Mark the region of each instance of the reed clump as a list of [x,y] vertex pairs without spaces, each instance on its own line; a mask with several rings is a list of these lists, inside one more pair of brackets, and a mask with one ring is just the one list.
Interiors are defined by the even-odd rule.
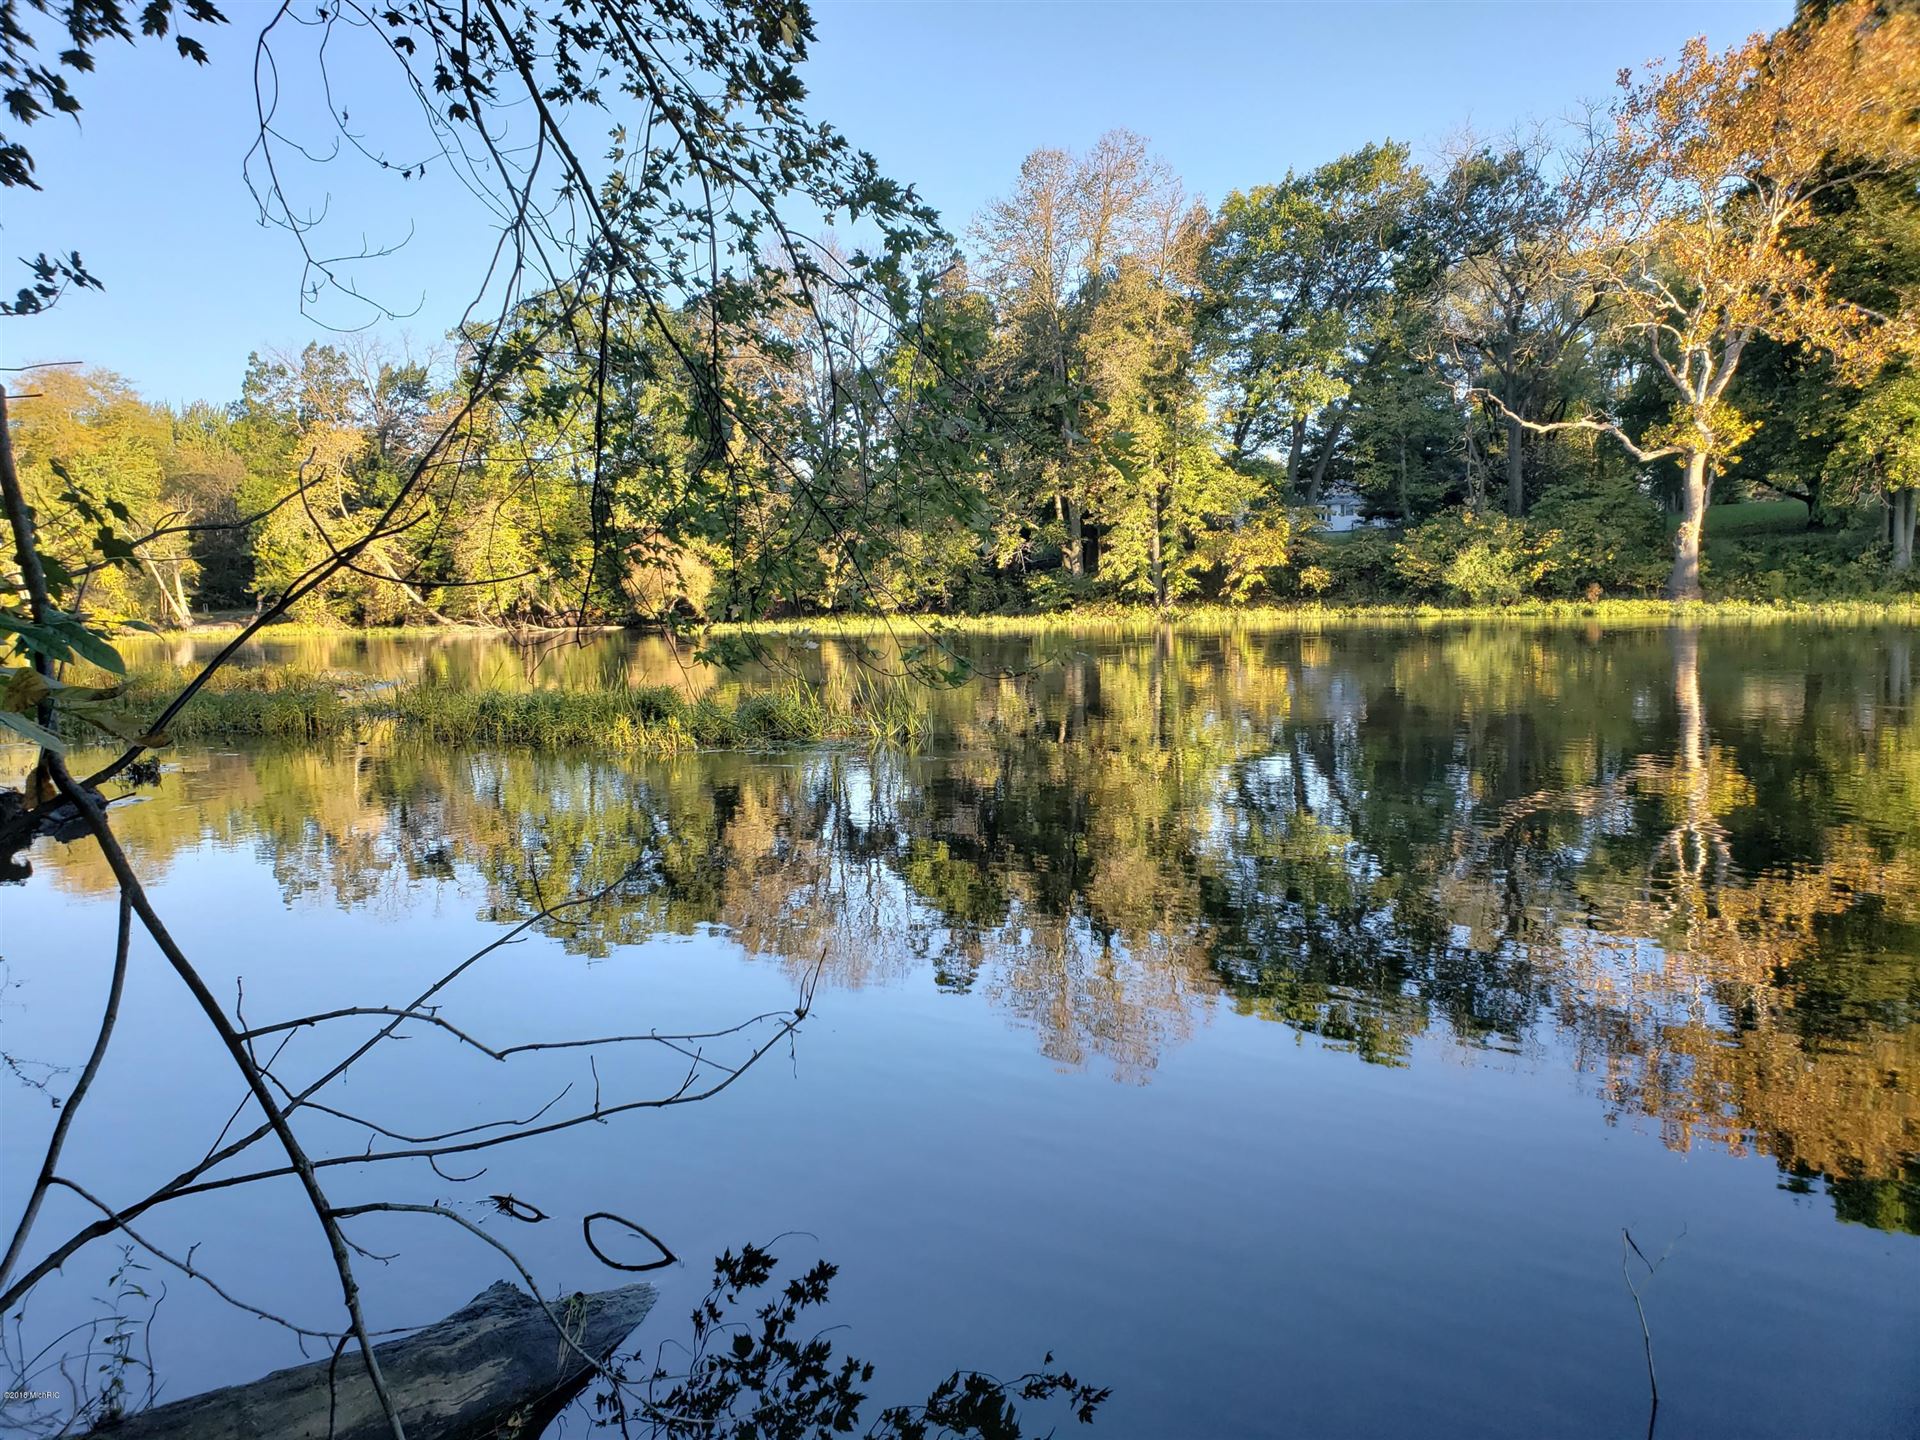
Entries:
[[[837,687],[833,693],[795,681],[768,688],[734,688],[693,698],[669,686],[623,689],[537,689],[469,688],[431,682],[388,682],[290,667],[220,670],[166,728],[172,741],[368,738],[376,734],[413,738],[435,744],[594,750],[662,755],[698,749],[737,748],[852,739],[899,744],[919,737],[923,722],[901,682],[878,682]],[[185,685],[191,674],[175,666],[138,672],[116,703],[134,717],[152,716]]]

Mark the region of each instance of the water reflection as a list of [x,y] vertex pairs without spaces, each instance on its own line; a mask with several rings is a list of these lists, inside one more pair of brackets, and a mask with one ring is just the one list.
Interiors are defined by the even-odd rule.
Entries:
[[[561,932],[570,948],[595,956],[654,934],[723,926],[751,950],[799,969],[823,956],[835,984],[921,983],[980,993],[1061,1066],[1097,1065],[1132,1083],[1225,1005],[1381,1066],[1409,1064],[1417,1036],[1572,1059],[1609,1120],[1649,1125],[1677,1150],[1704,1143],[1771,1156],[1793,1187],[1825,1190],[1842,1219],[1920,1232],[1920,723],[1915,720],[1910,633],[1778,628],[1608,632],[1512,628],[1155,635],[981,646],[997,677],[929,696],[935,739],[911,756],[835,747],[779,756],[700,755],[653,764],[541,753],[453,753],[396,746],[183,753],[148,799],[120,813],[122,838],[150,870],[209,842],[254,849],[288,895],[321,895],[373,917],[407,908],[415,880],[461,872],[483,880],[489,915],[511,919],[640,867],[618,902]],[[306,662],[500,683],[657,683],[682,670],[665,646],[615,639],[538,658],[471,639],[437,644],[315,641]],[[108,875],[80,846],[45,865],[60,887],[101,893]],[[856,662],[830,646],[793,655],[815,673]]]

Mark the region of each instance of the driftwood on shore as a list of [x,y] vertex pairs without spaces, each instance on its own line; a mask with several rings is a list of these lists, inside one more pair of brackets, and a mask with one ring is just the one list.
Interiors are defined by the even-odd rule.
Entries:
[[[651,1309],[657,1293],[646,1283],[555,1301],[551,1319],[536,1300],[502,1280],[446,1319],[375,1348],[383,1374],[410,1440],[532,1440],[591,1379],[592,1369],[581,1352],[603,1362]],[[329,1359],[276,1372],[258,1381],[209,1392],[140,1413],[98,1434],[117,1440],[337,1440],[387,1440],[391,1432],[357,1355],[349,1351],[334,1364]],[[556,1318],[575,1342],[567,1345],[554,1325]]]

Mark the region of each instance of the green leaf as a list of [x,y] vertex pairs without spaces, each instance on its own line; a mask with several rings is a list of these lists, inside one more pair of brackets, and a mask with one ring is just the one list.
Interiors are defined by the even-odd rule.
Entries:
[[102,637],[71,615],[62,613],[49,621],[69,643],[73,651],[102,669],[116,675],[125,675],[125,664],[118,652]]
[[[129,744],[152,745],[155,739],[148,734],[145,720],[133,714],[109,708],[97,702],[62,707],[62,713],[72,715],[104,733]],[[159,744],[165,743],[164,737],[160,737]]]
[[51,626],[39,624],[22,618],[15,614],[0,613],[0,630],[13,634],[22,650],[56,660],[70,660],[73,652],[62,635]]
[[9,710],[0,710],[0,727],[10,730],[32,743],[56,753],[64,753],[65,745],[60,737],[25,716]]

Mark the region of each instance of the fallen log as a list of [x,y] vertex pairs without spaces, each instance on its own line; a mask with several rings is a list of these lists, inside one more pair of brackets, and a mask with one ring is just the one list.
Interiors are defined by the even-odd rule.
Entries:
[[[641,1284],[556,1301],[551,1313],[515,1285],[501,1280],[451,1316],[405,1337],[374,1347],[409,1440],[532,1440],[586,1385],[594,1371],[581,1352],[604,1362],[648,1313],[657,1297],[653,1286]],[[391,1432],[356,1353],[350,1348],[339,1357],[278,1371],[254,1382],[221,1389],[144,1411],[93,1433],[116,1440],[373,1440],[389,1440]],[[562,1341],[556,1319],[579,1349]]]

